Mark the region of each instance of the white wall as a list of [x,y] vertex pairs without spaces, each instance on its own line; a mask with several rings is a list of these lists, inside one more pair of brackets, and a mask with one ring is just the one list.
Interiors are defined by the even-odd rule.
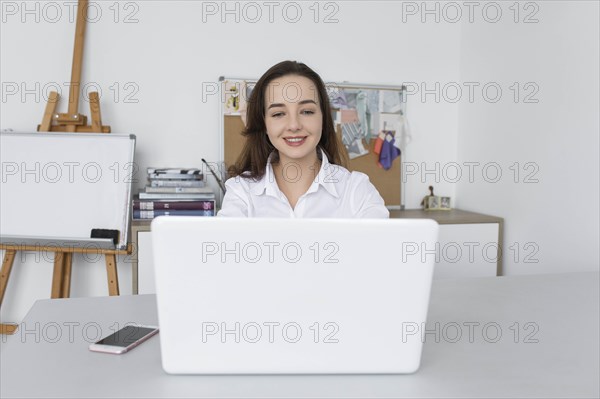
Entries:
[[[496,82],[504,89],[502,98],[496,103],[482,101],[462,102],[459,111],[458,162],[496,163],[501,167],[502,177],[497,183],[487,182],[494,179],[494,168],[488,168],[489,176],[481,176],[481,166],[473,182],[463,179],[457,185],[457,205],[462,208],[498,215],[505,218],[505,251],[504,266],[507,274],[525,274],[543,272],[598,270],[599,266],[599,156],[599,47],[599,2],[565,2],[539,2],[539,10],[535,15],[539,23],[513,23],[512,15],[496,24],[482,22],[462,24],[461,43],[461,81]],[[521,89],[517,103],[510,87],[517,81]],[[524,95],[533,93],[535,87],[540,88],[531,99],[538,103],[527,103]],[[532,7],[521,14],[521,18],[534,11]],[[530,81],[536,86],[523,87]]]
[[[263,6],[261,23],[248,22],[254,17],[252,9],[245,9],[242,3],[228,3],[231,10],[238,4],[240,21],[235,23],[236,14],[210,15],[203,13],[203,2],[136,1],[123,4],[135,4],[137,8],[120,6],[119,23],[115,23],[114,3],[98,2],[103,15],[96,23],[88,23],[83,80],[102,89],[102,119],[116,131],[131,132],[138,136],[137,160],[142,172],[148,165],[199,166],[201,156],[212,162],[219,159],[219,95],[207,95],[203,101],[203,86],[216,84],[219,76],[258,77],[271,65],[285,59],[301,60],[312,67],[327,81],[344,81],[396,85],[413,82],[457,81],[458,77],[460,28],[457,24],[425,26],[415,17],[401,24],[402,8],[398,2],[336,2],[338,8],[320,9],[319,22],[315,24],[312,3],[300,3],[302,18],[296,23],[285,22],[295,15],[292,7],[283,15],[283,2],[273,13],[273,23],[269,23],[269,9]],[[39,123],[45,106],[43,98],[53,81],[63,85],[70,77],[73,25],[68,23],[68,7],[63,7],[63,19],[50,24],[44,16],[44,6],[39,6],[40,22],[36,23],[32,14],[21,15],[24,9],[18,1],[17,15],[6,15],[6,22],[2,26],[2,81],[5,87],[17,84],[20,90],[14,94],[7,93],[2,104],[2,127],[30,131]],[[414,140],[407,152],[407,159],[419,160],[424,157],[446,161],[456,159],[457,104],[421,103],[419,92],[409,98],[409,117],[412,123]],[[407,189],[407,207],[417,207],[424,190],[422,186],[408,184]],[[454,195],[453,185],[441,183],[440,192]],[[20,88],[33,89],[38,83],[42,95],[27,94]],[[324,18],[332,13],[337,23],[323,23]],[[127,14],[137,19],[138,23],[123,23]],[[86,102],[81,112],[89,114]],[[31,10],[37,2],[26,2]],[[145,185],[141,172],[139,186]],[[220,7],[221,2],[208,4]],[[432,148],[430,142],[440,143]]]
[[[203,97],[203,85],[216,83],[219,76],[258,78],[270,66],[284,59],[304,61],[326,80],[393,85],[414,82],[456,81],[459,76],[460,25],[456,24],[426,26],[416,17],[402,23],[402,5],[398,2],[332,2],[328,9],[322,2],[316,24],[313,2],[298,2],[303,13],[298,23],[289,23],[296,17],[292,7],[283,15],[284,2],[274,9],[273,22],[269,22],[269,9],[263,6],[261,22],[252,23],[256,10],[243,8],[244,3],[228,3],[231,10],[238,4],[240,20],[235,22],[236,14],[214,15],[203,14],[202,2],[124,1],[115,7],[113,2],[94,2],[103,14],[90,13],[86,42],[83,80],[102,90],[101,103],[103,121],[116,132],[134,133],[138,138],[136,156],[141,173],[137,186],[144,186],[144,169],[150,165],[199,166],[201,156],[210,161],[219,160],[219,95]],[[0,128],[31,131],[40,123],[45,105],[44,98],[53,86],[62,86],[63,98],[57,110],[66,112],[67,91],[64,85],[70,77],[74,24],[69,23],[70,2],[3,2],[0,56],[2,95]],[[419,92],[408,99],[408,111],[414,138],[407,151],[406,161],[418,162],[422,160],[448,162],[456,159],[458,104],[421,102]],[[2,313],[2,320],[20,320],[35,299],[49,295],[52,264],[42,259],[37,263],[31,254],[23,265],[16,262]],[[72,296],[106,295],[104,263],[89,263],[78,257],[75,261]],[[417,207],[428,185],[411,177],[407,182],[406,203],[409,208]],[[131,293],[129,264],[119,266],[122,294]],[[437,193],[456,196],[453,183],[442,182],[436,185]],[[89,115],[86,102],[79,111]],[[323,23],[327,15],[338,22]],[[127,16],[136,23],[123,23]],[[221,2],[209,3],[221,8]]]

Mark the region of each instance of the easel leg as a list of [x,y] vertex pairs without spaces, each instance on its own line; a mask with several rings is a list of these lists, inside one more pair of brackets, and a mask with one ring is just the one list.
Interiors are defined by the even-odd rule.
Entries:
[[63,271],[61,287],[61,298],[69,298],[70,296],[71,275],[72,267],[72,259],[73,253],[64,253],[63,264]]
[[40,124],[37,131],[43,132],[47,132],[51,131],[52,119],[54,116],[59,96],[57,92],[50,92],[47,104],[45,110],[41,125]]
[[97,92],[91,92],[89,95],[89,99],[91,115],[91,121],[92,131],[102,133],[102,125],[100,107],[99,96]]
[[65,271],[65,258],[67,255],[67,253],[61,252],[56,252],[54,259],[54,267],[52,284],[51,295],[51,299],[63,298],[63,279]]
[[[0,306],[1,306],[7,286],[11,271],[13,263],[15,258],[16,252],[15,250],[6,250],[3,261],[2,266],[0,273]],[[15,333],[17,329],[17,324],[6,324],[2,323],[0,326],[0,334],[6,334],[10,335]]]
[[118,275],[117,271],[116,260],[116,255],[112,254],[106,254],[105,257],[107,271],[108,281],[109,295],[114,296],[119,295]]
[[2,268],[0,272],[0,306],[2,303],[10,275],[13,263],[15,258],[16,252],[15,250],[6,250],[2,265]]

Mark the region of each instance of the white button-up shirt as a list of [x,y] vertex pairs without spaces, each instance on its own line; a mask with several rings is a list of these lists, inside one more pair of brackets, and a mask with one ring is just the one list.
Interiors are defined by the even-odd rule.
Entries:
[[357,172],[351,172],[341,166],[331,164],[322,150],[322,162],[319,172],[306,193],[301,196],[297,202],[296,207],[292,208],[287,198],[278,187],[270,160],[267,165],[265,175],[258,181],[240,176],[231,178],[226,181],[226,193],[223,200],[222,208],[216,216],[227,217],[299,218],[389,218],[389,212],[385,206],[384,201],[365,173]]

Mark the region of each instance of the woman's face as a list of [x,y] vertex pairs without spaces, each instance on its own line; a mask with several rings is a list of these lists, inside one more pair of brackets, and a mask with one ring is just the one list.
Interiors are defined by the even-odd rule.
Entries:
[[310,79],[296,75],[287,75],[270,82],[265,91],[265,121],[268,137],[272,144],[279,152],[281,162],[295,161],[300,162],[305,161],[312,162],[316,160],[316,149],[322,134],[322,122],[323,118],[317,89],[315,85]]

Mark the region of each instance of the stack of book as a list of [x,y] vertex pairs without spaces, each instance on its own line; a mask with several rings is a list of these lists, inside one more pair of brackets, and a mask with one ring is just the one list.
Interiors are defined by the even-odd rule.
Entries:
[[147,168],[148,180],[146,187],[133,199],[133,219],[152,219],[158,216],[215,216],[215,195],[211,188],[206,187],[203,172],[199,169],[157,168]]

